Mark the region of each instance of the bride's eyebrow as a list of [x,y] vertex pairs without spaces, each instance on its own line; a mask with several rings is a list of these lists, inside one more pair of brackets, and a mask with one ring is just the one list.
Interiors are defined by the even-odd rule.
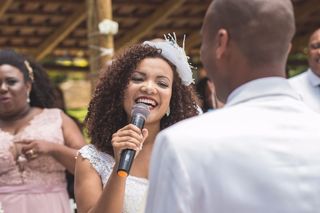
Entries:
[[156,77],[158,78],[156,79],[165,79],[169,81],[171,80],[166,76],[164,75],[160,75]]
[[141,75],[145,75],[143,76],[147,75],[143,72],[138,70],[135,70],[131,73],[133,74],[137,73]]

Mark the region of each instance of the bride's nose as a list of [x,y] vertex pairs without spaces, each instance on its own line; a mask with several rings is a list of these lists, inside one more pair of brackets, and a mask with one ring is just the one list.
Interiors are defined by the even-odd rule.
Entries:
[[148,94],[155,94],[157,92],[155,87],[154,83],[150,81],[146,81],[146,83],[145,81],[141,88],[142,91]]

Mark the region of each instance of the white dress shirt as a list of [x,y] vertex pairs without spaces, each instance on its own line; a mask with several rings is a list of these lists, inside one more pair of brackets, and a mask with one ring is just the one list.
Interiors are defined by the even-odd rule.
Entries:
[[318,76],[309,69],[307,71],[303,73],[289,79],[289,81],[292,87],[298,92],[302,99],[309,107],[315,111],[320,113],[320,77]]
[[151,160],[149,179],[149,189],[146,209],[146,213],[262,213],[320,213],[320,114],[314,112],[310,109],[300,100],[298,95],[290,86],[286,79],[277,77],[271,77],[252,81],[236,89],[229,97],[225,107],[181,122],[161,132],[157,137]]

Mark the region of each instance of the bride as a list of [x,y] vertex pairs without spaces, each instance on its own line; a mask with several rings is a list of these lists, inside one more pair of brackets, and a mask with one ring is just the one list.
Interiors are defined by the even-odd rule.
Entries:
[[[132,213],[143,212],[148,183],[149,162],[156,135],[163,129],[181,120],[194,116],[198,114],[195,94],[190,84],[193,82],[191,69],[187,60],[184,50],[178,46],[174,37],[169,36],[165,41],[149,41],[130,47],[114,59],[101,78],[90,103],[86,123],[91,140],[91,144],[84,146],[79,152],[76,163],[75,180],[75,191],[77,205],[79,213],[90,212],[110,212],[114,213],[119,212]],[[119,163],[121,151],[125,149],[132,149],[136,151],[135,159],[128,177],[122,177],[117,174],[117,168]],[[131,118],[131,110],[136,103],[143,103],[149,107],[150,113],[142,130],[132,124],[128,124]]]

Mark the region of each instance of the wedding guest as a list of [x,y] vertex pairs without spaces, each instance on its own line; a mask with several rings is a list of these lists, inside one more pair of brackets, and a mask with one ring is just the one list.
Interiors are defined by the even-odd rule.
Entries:
[[70,213],[69,197],[66,188],[65,169],[73,173],[75,165],[75,157],[78,149],[82,147],[85,143],[81,133],[75,123],[60,110],[52,107],[54,103],[53,91],[46,73],[41,66],[34,62],[11,50],[0,50],[0,200],[4,212],[39,213],[47,212],[62,213]]
[[289,79],[291,85],[299,94],[303,100],[310,108],[319,113],[320,113],[320,28],[314,31],[310,37],[308,47],[308,60],[310,68],[306,71],[294,77]]
[[196,87],[197,95],[199,96],[200,102],[200,106],[203,112],[206,112],[223,107],[223,103],[218,100],[216,96],[215,87],[212,81],[207,77],[203,77],[197,82]]

